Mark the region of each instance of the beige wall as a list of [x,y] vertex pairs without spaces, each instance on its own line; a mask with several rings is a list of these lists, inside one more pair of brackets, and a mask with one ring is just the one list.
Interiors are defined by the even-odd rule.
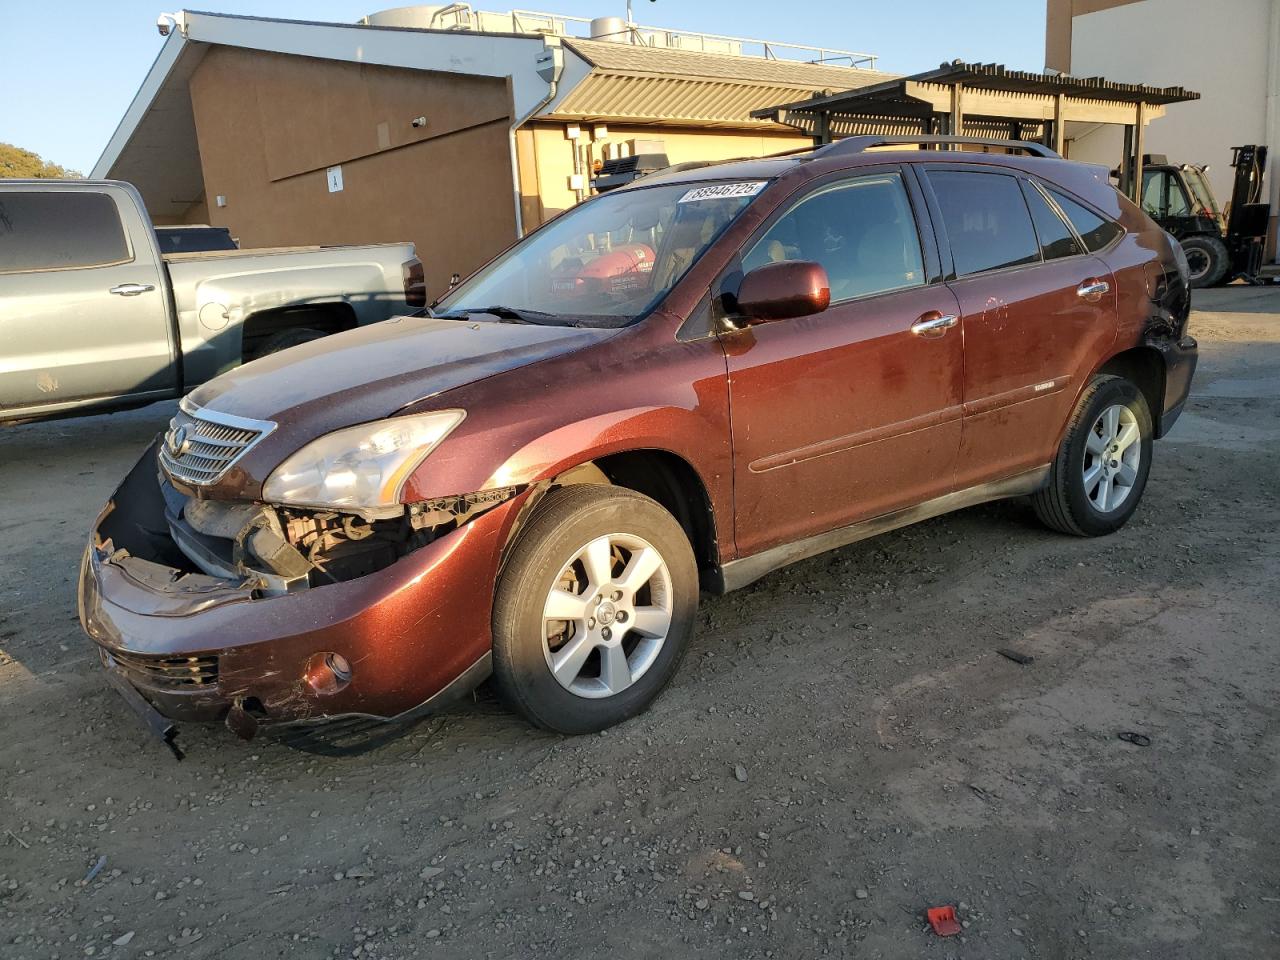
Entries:
[[189,205],[181,215],[152,215],[153,223],[160,225],[198,224],[209,224],[207,204],[203,195],[199,200]]
[[[811,138],[783,131],[767,133],[653,126],[607,126],[608,138],[592,142],[592,123],[582,122],[580,143],[590,145],[589,158],[603,158],[605,144],[620,144],[634,139],[663,140],[669,162],[673,164],[697,160],[723,160],[764,155],[811,146]],[[541,123],[522,133],[520,160],[522,167],[522,188],[531,209],[537,207],[539,219],[526,221],[529,227],[574,205],[577,198],[568,183],[574,168],[574,142],[565,137],[565,123]],[[536,198],[527,194],[536,187]]]
[[[451,273],[468,273],[515,237],[515,219],[507,133],[511,114],[511,96],[504,80],[355,64],[222,47],[209,51],[190,82],[208,208],[189,212],[207,216],[208,223],[229,227],[245,246],[413,241],[425,266],[431,297],[444,291]],[[344,189],[330,194],[324,168],[341,163]],[[417,115],[427,117],[426,127],[411,126]],[[226,207],[215,206],[217,195],[226,196]]]
[[[1146,127],[1145,152],[1167,154],[1172,162],[1210,163],[1209,177],[1220,204],[1229,201],[1233,178],[1231,147],[1249,143],[1268,143],[1269,90],[1272,98],[1280,91],[1280,76],[1269,62],[1269,39],[1280,13],[1273,0],[1215,0],[1213,16],[1206,21],[1204,0],[1147,0],[1074,17],[1071,72],[1079,76],[1102,75],[1113,80],[1162,86],[1179,85],[1201,93],[1201,100],[1169,106],[1166,116]],[[1119,127],[1092,132],[1084,128],[1071,149],[1071,158],[1115,163],[1121,152]]]
[[1072,19],[1077,16],[1141,1],[1137,0],[1046,0],[1046,45],[1045,62],[1046,68],[1066,73],[1071,72],[1072,48]]

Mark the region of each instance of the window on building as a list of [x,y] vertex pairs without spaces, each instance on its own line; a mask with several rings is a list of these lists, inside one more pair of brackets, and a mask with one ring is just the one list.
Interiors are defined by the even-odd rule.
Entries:
[[945,230],[950,243],[957,276],[963,276],[1040,261],[1040,249],[1027,206],[1017,179],[1009,175],[985,173],[935,170],[929,173],[929,179],[940,207]]
[[1058,191],[1050,189],[1049,193],[1071,222],[1090,252],[1096,252],[1108,246],[1123,233],[1123,228],[1116,223],[1102,217]]
[[1024,183],[1024,193],[1039,241],[1042,258],[1046,261],[1081,254],[1083,250],[1069,226],[1035,186],[1029,183]]
[[906,190],[898,174],[865,176],[825,186],[806,196],[780,218],[743,258],[744,272],[774,261],[805,260],[821,263],[828,275],[833,303],[897,289],[922,285],[925,281],[920,242]]
[[114,202],[108,194],[76,191],[34,191],[28,193],[12,192],[0,193],[0,273],[87,267],[124,262],[130,259],[129,249]]

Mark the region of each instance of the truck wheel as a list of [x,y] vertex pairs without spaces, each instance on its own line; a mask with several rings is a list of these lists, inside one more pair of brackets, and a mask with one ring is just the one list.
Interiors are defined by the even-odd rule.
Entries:
[[624,488],[577,484],[550,492],[519,536],[498,582],[493,613],[493,664],[498,689],[506,702],[536,725],[565,734],[593,733],[632,717],[646,708],[674,675],[692,634],[698,598],[698,573],[690,543],[677,520],[654,500]]
[[276,333],[264,339],[255,353],[255,358],[266,356],[296,346],[319,339],[327,335],[323,332],[312,328],[291,328]]
[[1062,533],[1092,537],[1109,534],[1123,526],[1135,511],[1143,493],[1150,468],[1153,444],[1152,418],[1144,395],[1127,379],[1106,375],[1094,378],[1081,397],[1051,468],[1048,485],[1031,497],[1037,517],[1049,527]]
[[1221,239],[1207,235],[1187,237],[1181,243],[1186,255],[1190,272],[1189,283],[1192,288],[1200,288],[1214,286],[1221,282],[1228,272],[1230,265],[1229,252]]

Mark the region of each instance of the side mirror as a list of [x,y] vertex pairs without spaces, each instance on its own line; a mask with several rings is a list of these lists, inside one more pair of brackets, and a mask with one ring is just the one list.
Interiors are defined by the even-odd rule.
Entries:
[[820,264],[810,261],[784,261],[766,264],[750,271],[743,279],[736,298],[739,312],[748,325],[815,314],[824,311],[830,303],[829,279],[825,270]]

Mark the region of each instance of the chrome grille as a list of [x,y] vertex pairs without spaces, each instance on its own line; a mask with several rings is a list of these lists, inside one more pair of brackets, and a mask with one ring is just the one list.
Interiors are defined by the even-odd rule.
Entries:
[[196,485],[208,485],[220,479],[235,462],[276,427],[273,422],[251,420],[196,407],[183,400],[160,446],[159,462],[170,478]]
[[191,690],[216,687],[218,679],[218,656],[180,656],[162,657],[103,650],[104,656],[110,666],[115,666],[145,685],[177,690]]

